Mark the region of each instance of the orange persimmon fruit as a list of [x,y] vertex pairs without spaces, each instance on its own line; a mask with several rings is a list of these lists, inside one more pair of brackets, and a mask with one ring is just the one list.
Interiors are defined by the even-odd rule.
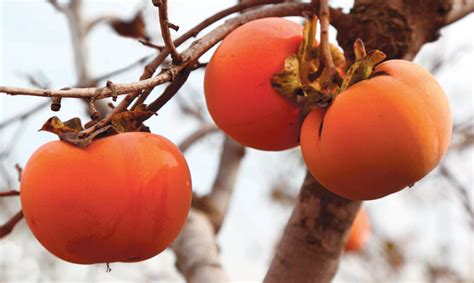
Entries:
[[306,164],[311,174],[329,190],[348,199],[365,200],[380,198],[395,192],[415,183],[431,171],[440,162],[447,150],[452,133],[452,120],[448,100],[440,86],[430,73],[414,63],[403,60],[391,60],[378,65],[374,71],[374,76],[369,79],[358,82],[339,94],[331,105],[326,109],[314,108],[303,122],[300,137],[301,149]]
[[357,251],[362,249],[369,239],[371,233],[371,229],[370,220],[368,215],[364,208],[361,208],[356,215],[356,216],[350,230],[345,247],[345,251],[349,252],[350,251]]
[[239,143],[257,149],[274,151],[288,149],[298,145],[299,117],[299,109],[283,98],[272,88],[271,81],[273,74],[282,69],[286,57],[296,52],[303,38],[303,27],[299,24],[280,18],[264,18],[247,23],[236,29],[225,38],[215,52],[206,68],[204,84],[205,96],[208,109],[217,126]]
[[36,238],[47,250],[61,259],[74,263],[83,264],[142,261],[156,255],[168,247],[177,236],[185,222],[190,207],[192,194],[190,171],[180,150],[166,138],[155,134],[134,132],[115,135],[94,141],[84,150],[62,141],[53,141],[42,146],[32,155],[24,169],[21,182],[21,202],[24,215],[28,225]]

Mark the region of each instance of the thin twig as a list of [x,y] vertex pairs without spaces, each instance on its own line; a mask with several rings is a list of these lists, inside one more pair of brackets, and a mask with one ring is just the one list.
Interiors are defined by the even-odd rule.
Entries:
[[11,233],[16,224],[23,218],[23,213],[21,210],[15,214],[11,219],[4,224],[5,225],[0,226],[0,239],[6,236]]
[[123,73],[143,64],[153,56],[147,55],[149,56],[145,56],[130,64],[121,68],[114,70],[99,76],[92,80],[97,84],[99,82]]
[[18,196],[20,195],[20,192],[16,190],[9,190],[11,191],[0,192],[0,197]]
[[[190,47],[181,53],[183,57],[183,63],[177,65],[173,64],[155,78],[145,80],[127,85],[128,87],[135,86],[136,90],[145,89],[149,89],[165,82],[171,81],[175,76],[186,68],[190,63],[195,62],[206,52],[233,30],[247,22],[261,18],[268,17],[273,17],[294,16],[301,15],[304,11],[309,9],[308,3],[285,3],[259,9],[248,12],[227,21],[210,32],[201,38],[192,43]],[[141,92],[133,92],[125,97],[116,108],[103,119],[96,124],[85,131],[83,135],[89,135],[97,129],[106,125],[112,118],[116,114],[125,110],[128,106]],[[162,106],[160,102],[155,102],[153,107],[149,107],[149,109],[158,109]],[[157,58],[166,52],[167,48],[164,49]],[[111,92],[106,90],[101,89],[101,92],[106,93]],[[155,61],[146,66],[145,69],[151,65],[156,63]],[[143,87],[145,81],[148,85]],[[100,99],[101,95],[97,97]]]
[[151,42],[146,40],[142,40],[140,39],[139,41],[142,45],[153,48],[159,51],[161,51],[166,47],[158,45],[154,44]]
[[[250,7],[264,4],[266,3],[240,3],[217,13],[206,19],[179,37],[173,42],[175,46],[179,46],[186,41],[191,38],[196,36],[204,29],[210,25],[234,13],[242,11]],[[158,67],[162,64],[165,59],[170,53],[170,49],[165,46],[164,47],[154,60],[145,66],[143,74],[141,75],[140,80],[143,80],[151,77]],[[146,99],[151,92],[151,88],[142,93],[132,107],[134,109],[143,104]],[[137,96],[141,93],[134,93],[130,96]],[[269,4],[275,1],[268,1]]]
[[462,202],[464,208],[467,213],[469,225],[472,230],[474,230],[474,210],[471,203],[469,196],[468,189],[463,185],[460,182],[449,170],[443,163],[439,168],[440,172],[445,178],[446,180],[450,182],[453,187],[457,191]]
[[186,68],[185,70],[181,72],[177,75],[176,76],[173,81],[156,100],[151,103],[146,107],[147,111],[157,112],[162,107],[175,95],[184,84],[189,76],[191,72],[191,68]]
[[330,14],[329,9],[328,0],[321,0],[320,3],[319,18],[321,27],[320,36],[320,47],[322,60],[324,64],[324,67],[327,71],[329,82],[332,82],[335,74],[336,74],[336,70],[332,58],[329,42],[329,22]]
[[14,122],[24,120],[43,109],[50,104],[50,101],[44,101],[23,112],[9,118],[0,123],[0,130],[14,123]]
[[181,63],[183,58],[176,48],[171,37],[170,30],[174,25],[172,26],[168,19],[168,15],[167,0],[153,0],[153,4],[158,7],[159,15],[159,19],[161,31],[165,46],[170,50],[170,53],[174,63],[178,64]]

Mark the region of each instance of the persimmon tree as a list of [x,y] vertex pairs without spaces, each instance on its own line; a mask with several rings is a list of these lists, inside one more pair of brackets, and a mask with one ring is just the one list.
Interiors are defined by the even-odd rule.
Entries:
[[[364,41],[366,50],[380,50],[390,59],[412,60],[424,44],[438,40],[440,29],[457,21],[474,11],[473,2],[458,0],[445,1],[437,0],[415,1],[390,0],[386,1],[356,0],[349,14],[329,6],[327,0],[306,2],[290,1],[242,1],[211,16],[177,38],[172,38],[173,30],[180,28],[168,17],[168,6],[174,4],[164,0],[154,0],[147,4],[156,7],[164,46],[156,45],[150,41],[145,30],[142,16],[139,12],[131,22],[108,16],[88,20],[84,19],[81,0],[72,0],[66,3],[50,0],[50,4],[67,19],[73,43],[77,81],[76,86],[53,90],[31,78],[37,88],[0,86],[0,92],[13,96],[20,95],[44,97],[50,101],[1,123],[0,129],[16,120],[21,120],[49,103],[52,111],[60,111],[62,99],[73,98],[83,100],[91,119],[82,125],[78,120],[60,121],[56,116],[46,121],[42,129],[55,133],[62,140],[84,149],[103,136],[138,131],[150,131],[145,125],[148,119],[160,119],[155,116],[165,104],[170,103],[195,70],[205,68],[208,64],[198,61],[203,55],[241,26],[265,18],[296,16],[320,20],[320,43],[314,43],[315,30],[306,27],[311,39],[305,49],[318,48],[318,58],[321,81],[317,82],[321,88],[317,90],[319,97],[298,101],[281,91],[282,96],[300,105],[305,115],[310,112],[308,106],[325,107],[332,102],[337,84],[341,83],[343,75],[350,73],[352,63],[358,63],[358,50],[353,43]],[[293,210],[263,282],[330,282],[337,270],[341,255],[354,219],[361,206],[361,200],[344,198],[325,188],[308,172],[296,198],[292,200]],[[189,282],[225,282],[230,280],[220,262],[216,237],[225,219],[245,147],[227,136],[223,142],[218,172],[210,192],[205,195],[194,195],[187,222],[171,248],[175,254],[177,268]],[[122,69],[94,78],[88,68],[88,52],[85,41],[88,34],[96,25],[108,23],[118,34],[136,39],[156,51],[156,56],[144,66],[142,75],[137,81],[129,83],[108,82],[101,86],[100,82],[115,74],[145,62],[147,57]],[[201,127],[180,144],[180,150],[185,151],[196,141],[219,129],[203,122]],[[20,211],[0,227],[0,237],[6,237],[24,216]],[[337,42],[344,53],[334,53],[328,38],[329,24],[337,29]],[[209,81],[222,82],[222,71],[211,62],[209,68]],[[222,89],[206,82],[206,96],[217,96]],[[19,196],[21,191],[13,190],[0,193],[2,197]],[[282,149],[299,144],[296,139],[274,148]],[[208,104],[211,112],[223,102],[217,99]],[[202,117],[196,109],[186,107],[185,111],[197,117]],[[166,85],[162,93],[158,95],[151,92],[160,85]],[[248,145],[263,139],[248,135]],[[202,31],[216,22],[221,24],[202,35]],[[101,101],[111,97],[115,103],[108,107]],[[225,48],[240,48],[237,39]],[[191,41],[193,37],[197,37],[187,48],[179,48],[186,42]],[[451,173],[443,166],[440,171],[449,178]],[[302,47],[300,58],[309,55]],[[281,88],[268,80],[268,87]],[[304,29],[295,24],[294,33]],[[282,54],[278,60],[282,62],[288,54]],[[337,59],[346,61],[347,65],[338,64]],[[291,48],[297,47],[300,42],[292,42]],[[291,133],[300,131],[294,128]],[[242,112],[246,109],[235,109]]]

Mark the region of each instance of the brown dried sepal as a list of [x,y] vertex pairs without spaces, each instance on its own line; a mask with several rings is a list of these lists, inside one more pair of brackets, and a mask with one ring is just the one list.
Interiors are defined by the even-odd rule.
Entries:
[[278,93],[289,101],[303,109],[303,110],[311,106],[327,107],[333,101],[333,97],[339,90],[339,84],[344,74],[345,64],[345,59],[343,53],[335,46],[330,43],[330,50],[337,72],[335,82],[333,78],[329,78],[330,74],[321,64],[319,48],[315,40],[317,21],[317,16],[311,16],[305,23],[303,34],[303,39],[298,49],[298,52],[287,57],[285,60],[283,69],[272,76],[271,81],[272,86]]
[[80,118],[73,118],[67,121],[63,122],[57,117],[55,116],[46,121],[40,130],[41,131],[47,131],[55,134],[62,140],[70,143],[78,147],[83,148],[87,147],[95,138],[112,135],[118,133],[109,125],[102,128],[87,136],[83,137],[81,133],[84,129],[81,122]]
[[129,132],[142,131],[149,131],[147,127],[143,125],[143,122],[153,115],[154,115],[154,112],[148,111],[126,111],[117,114],[112,117],[111,123],[115,130],[119,133]]
[[353,64],[349,69],[343,80],[339,93],[345,90],[356,83],[370,78],[376,65],[383,61],[387,57],[384,53],[378,50],[373,50],[368,53],[366,51],[365,46],[362,40],[359,37],[354,43],[354,48],[355,60]]

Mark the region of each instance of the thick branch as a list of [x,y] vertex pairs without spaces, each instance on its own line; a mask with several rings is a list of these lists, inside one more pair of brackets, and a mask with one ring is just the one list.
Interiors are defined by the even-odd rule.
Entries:
[[447,25],[451,24],[457,21],[474,12],[474,1],[470,0],[455,0],[453,1],[452,2],[452,7],[450,12],[446,15],[445,22],[444,24]]
[[188,216],[186,224],[178,237],[174,242],[171,247],[176,255],[176,265],[178,269],[185,277],[187,282],[192,283],[204,283],[213,282],[217,283],[230,281],[222,268],[219,257],[219,249],[214,235],[215,231],[207,216],[204,213],[192,208]]
[[221,157],[219,168],[211,191],[205,198],[206,204],[209,209],[209,218],[215,229],[219,231],[222,224],[227,213],[237,176],[239,171],[242,159],[245,154],[245,148],[230,138],[226,136]]
[[361,201],[353,201],[342,198],[328,191],[317,182],[308,172],[301,189],[298,200],[279,244],[274,258],[264,281],[269,283],[288,282],[316,282],[320,283],[330,282],[337,270],[340,256],[348,232],[354,218],[361,204]]
[[219,257],[219,250],[216,242],[215,235],[224,220],[231,198],[236,179],[244,152],[243,147],[226,136],[224,143],[218,172],[211,192],[206,196],[202,198],[193,199],[193,208],[192,208],[186,224],[172,247],[176,255],[176,265],[187,281],[192,283],[225,282],[229,281],[226,274],[222,268]]
[[334,23],[338,31],[338,41],[345,51],[347,59],[352,60],[353,56],[352,46],[356,38],[361,38],[365,43],[368,50],[378,49],[387,54],[389,59],[401,58],[411,61],[425,43],[434,41],[439,38],[439,29],[471,13],[474,9],[472,1],[458,0],[443,1],[439,0],[414,1],[394,0],[386,1],[364,0],[356,0],[350,15],[350,20],[340,23]]

